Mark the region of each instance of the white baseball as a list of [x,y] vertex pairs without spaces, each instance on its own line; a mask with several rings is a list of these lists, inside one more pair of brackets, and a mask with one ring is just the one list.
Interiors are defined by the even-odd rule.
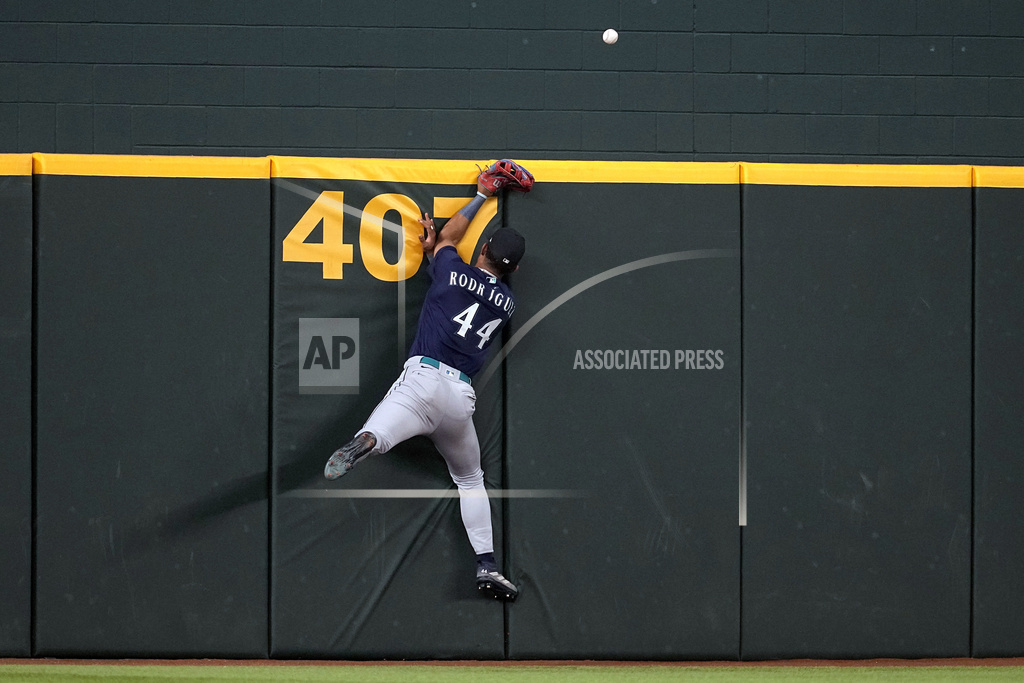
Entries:
[[603,32],[603,41],[607,44],[613,44],[617,42],[618,38],[618,32],[614,29],[610,28]]

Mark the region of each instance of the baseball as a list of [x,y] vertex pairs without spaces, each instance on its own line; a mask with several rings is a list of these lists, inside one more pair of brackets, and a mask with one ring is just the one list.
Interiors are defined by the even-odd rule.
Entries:
[[618,39],[618,34],[616,30],[609,28],[603,34],[603,40],[605,43],[610,45],[616,43]]

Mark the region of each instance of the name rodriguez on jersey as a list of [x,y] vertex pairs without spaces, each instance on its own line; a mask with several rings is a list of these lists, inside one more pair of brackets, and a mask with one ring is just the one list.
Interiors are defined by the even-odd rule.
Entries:
[[506,312],[510,318],[515,308],[513,300],[503,294],[496,287],[488,287],[482,282],[476,281],[469,277],[463,273],[457,273],[453,271],[449,275],[449,286],[457,286],[465,289],[488,301],[498,308]]
[[666,370],[673,369],[716,370],[724,368],[724,354],[722,350],[705,350],[677,349],[672,352],[668,350],[653,350],[649,349],[635,350],[584,350],[576,349],[573,370]]

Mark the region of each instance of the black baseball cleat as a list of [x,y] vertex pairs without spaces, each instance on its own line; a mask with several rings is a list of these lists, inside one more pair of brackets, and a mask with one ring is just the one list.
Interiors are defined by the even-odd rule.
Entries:
[[497,571],[479,567],[476,578],[478,591],[483,595],[494,599],[512,602],[518,597],[518,589],[507,579]]
[[369,456],[377,441],[374,436],[367,432],[362,432],[333,454],[325,466],[324,475],[329,480],[337,479],[347,473],[359,462]]

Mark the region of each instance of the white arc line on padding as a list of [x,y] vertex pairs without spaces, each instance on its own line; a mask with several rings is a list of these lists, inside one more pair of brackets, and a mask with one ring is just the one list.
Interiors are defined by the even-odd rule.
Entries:
[[[523,324],[495,356],[481,375],[474,383],[474,387],[478,390],[485,386],[504,360],[523,337],[545,318],[565,303],[587,290],[611,278],[651,266],[680,261],[714,258],[740,257],[740,249],[701,249],[668,253],[634,261],[606,270],[579,283],[557,297],[541,309]],[[747,463],[745,417],[741,406],[740,423],[739,501],[739,526],[747,526]]]
[[421,499],[457,498],[464,497],[509,498],[576,498],[585,496],[583,492],[571,490],[541,489],[496,489],[483,492],[474,490],[461,492],[457,489],[296,489],[280,494],[284,497],[305,498]]
[[474,388],[479,389],[485,386],[503,361],[528,333],[545,318],[565,303],[587,290],[609,279],[644,268],[672,262],[710,258],[737,257],[741,254],[738,249],[702,249],[667,253],[634,261],[614,267],[591,277],[570,288],[541,309],[522,325],[503,347],[498,352],[478,379],[474,381]]

